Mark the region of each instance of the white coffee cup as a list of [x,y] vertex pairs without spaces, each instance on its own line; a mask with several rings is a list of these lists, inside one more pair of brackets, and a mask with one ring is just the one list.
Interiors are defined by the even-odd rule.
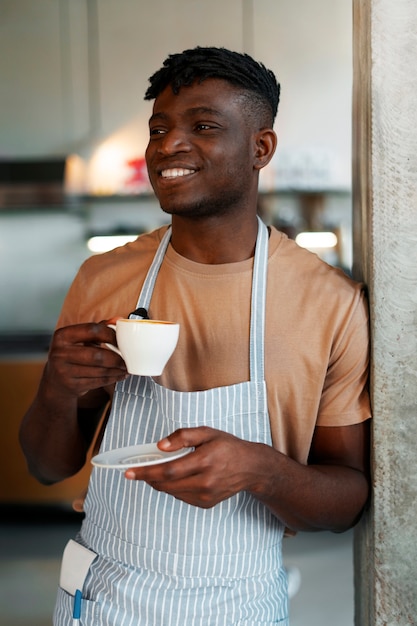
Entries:
[[117,348],[112,344],[104,344],[109,348],[119,354],[124,359],[127,369],[130,374],[146,376],[157,376],[161,375],[178,342],[180,324],[172,322],[157,320],[128,319],[122,318],[117,320],[115,324],[107,324],[116,331]]

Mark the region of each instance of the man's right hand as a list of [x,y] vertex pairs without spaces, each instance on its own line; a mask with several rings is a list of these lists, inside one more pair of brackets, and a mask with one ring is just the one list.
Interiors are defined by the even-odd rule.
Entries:
[[19,433],[21,446],[27,460],[30,472],[42,483],[49,484],[62,480],[78,472],[85,464],[87,453],[115,383],[127,377],[127,371],[123,360],[119,355],[105,347],[104,343],[115,343],[115,333],[104,321],[99,323],[86,323],[61,328],[54,333],[51,344],[49,354],[36,397],[23,418]]
[[94,389],[105,388],[127,377],[127,371],[123,359],[116,353],[106,348],[103,344],[108,343],[115,344],[115,333],[104,321],[99,323],[87,323],[70,326],[59,329],[55,332],[50,347],[49,356],[42,383],[44,385],[52,385],[56,392],[79,398]]

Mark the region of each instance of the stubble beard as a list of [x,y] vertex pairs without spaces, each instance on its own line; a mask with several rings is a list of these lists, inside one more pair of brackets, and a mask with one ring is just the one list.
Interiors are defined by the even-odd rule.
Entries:
[[189,202],[185,202],[178,204],[172,202],[160,203],[161,209],[166,213],[170,215],[175,215],[195,219],[205,219],[211,217],[220,217],[240,209],[244,201],[244,194],[241,189],[227,190],[224,194],[216,196],[209,196]]

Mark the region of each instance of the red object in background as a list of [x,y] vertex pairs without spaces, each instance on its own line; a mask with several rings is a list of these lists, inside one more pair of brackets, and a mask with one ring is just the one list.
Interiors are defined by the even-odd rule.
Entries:
[[132,171],[131,175],[126,181],[126,185],[133,187],[148,188],[150,184],[147,171],[146,162],[144,157],[127,160],[127,165]]

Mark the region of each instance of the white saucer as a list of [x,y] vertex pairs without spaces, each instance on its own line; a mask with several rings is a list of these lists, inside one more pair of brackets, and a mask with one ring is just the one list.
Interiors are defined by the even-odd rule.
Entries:
[[186,455],[194,450],[194,448],[184,448],[170,452],[166,452],[159,449],[154,442],[149,444],[145,444],[120,448],[101,453],[95,456],[91,459],[91,463],[98,467],[124,470],[130,468],[142,466],[154,465],[168,462]]

